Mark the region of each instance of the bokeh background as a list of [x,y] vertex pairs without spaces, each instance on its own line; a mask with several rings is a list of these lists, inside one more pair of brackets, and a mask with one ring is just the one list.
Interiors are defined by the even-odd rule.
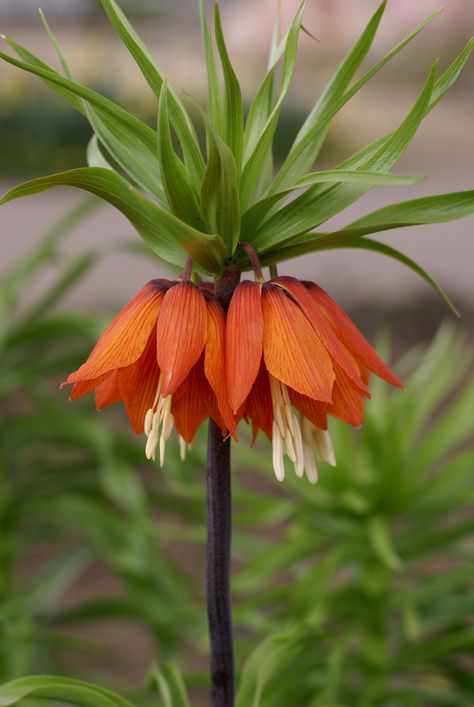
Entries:
[[[152,659],[178,656],[190,675],[196,701],[204,694],[205,632],[200,589],[189,604],[189,576],[198,588],[203,568],[203,448],[200,441],[184,471],[172,451],[168,479],[143,465],[141,443],[131,439],[121,412],[91,418],[93,406],[86,401],[72,412],[54,391],[66,371],[78,363],[103,325],[144,283],[166,272],[160,262],[116,245],[134,237],[128,222],[108,205],[79,207],[88,217],[73,217],[66,239],[53,233],[54,247],[36,250],[42,236],[85,198],[79,193],[61,188],[1,207],[1,272],[5,329],[0,392],[4,422],[0,437],[3,504],[0,514],[6,542],[0,553],[3,604],[2,643],[14,641],[14,648],[0,653],[1,678],[54,669],[121,685],[140,684]],[[458,222],[393,231],[381,238],[414,258],[442,284],[463,314],[459,322],[413,273],[378,255],[347,250],[295,259],[280,270],[317,281],[339,301],[372,340],[378,333],[406,372],[429,361],[413,383],[420,396],[436,376],[438,387],[417,416],[413,397],[401,404],[381,403],[384,422],[377,426],[375,413],[359,460],[349,438],[341,437],[342,472],[333,485],[323,486],[316,500],[291,486],[289,496],[271,481],[266,447],[239,459],[238,522],[245,523],[236,543],[237,590],[255,600],[237,612],[242,659],[268,629],[285,629],[294,621],[324,631],[332,580],[316,574],[312,563],[327,541],[324,531],[302,522],[296,531],[288,531],[301,506],[303,519],[324,513],[339,542],[359,542],[361,587],[332,608],[344,627],[348,619],[341,606],[355,606],[362,637],[368,636],[359,671],[383,676],[361,700],[360,706],[394,704],[432,705],[439,702],[386,702],[381,685],[390,670],[376,658],[387,645],[374,608],[386,607],[391,576],[401,570],[379,518],[422,534],[439,516],[441,525],[452,521],[436,503],[417,531],[415,496],[437,464],[427,451],[420,465],[411,468],[417,431],[425,430],[447,406],[443,396],[453,399],[447,367],[459,388],[469,390],[469,361],[472,357],[474,217]],[[412,105],[435,56],[445,69],[474,32],[474,4],[466,0],[449,0],[442,14],[345,108],[335,122],[318,166],[323,170],[396,126]],[[83,165],[90,131],[86,122],[31,76],[0,63],[0,191],[28,178]],[[471,59],[457,83],[425,121],[396,171],[429,176],[416,187],[376,188],[332,222],[335,227],[393,201],[473,187],[474,63]],[[43,0],[42,6],[70,60],[78,80],[101,91],[153,125],[157,107],[137,69],[110,28],[97,0]],[[309,0],[304,25],[315,37],[302,36],[294,84],[284,110],[275,147],[276,158],[284,154],[309,108],[378,5],[372,0]],[[205,101],[205,73],[199,34],[198,7],[194,0],[123,0],[121,4],[154,54],[160,67],[177,90]],[[225,38],[248,102],[264,73],[275,9],[275,0],[221,0]],[[0,0],[0,29],[57,67],[57,61],[37,14],[37,0]],[[367,62],[372,64],[424,17],[439,8],[438,0],[391,0]],[[399,624],[397,610],[402,611],[409,641],[423,635],[423,624],[408,596],[426,580],[411,567],[403,581],[403,602],[388,619]],[[441,451],[453,454],[450,444],[468,449],[470,407],[463,397]],[[433,561],[423,556],[424,570],[463,572],[464,563],[449,565],[450,546],[431,538],[445,554]],[[460,614],[446,618],[457,637],[472,606],[468,600],[472,577],[465,572]],[[467,553],[472,551],[472,501],[460,494],[462,528],[452,542],[469,538]],[[394,485],[375,490],[364,474],[372,463],[370,447]],[[456,674],[473,672],[473,630],[469,618],[469,639],[455,659]],[[444,672],[446,655],[428,668],[428,685],[455,692]],[[390,500],[409,469],[420,482],[405,493],[411,504],[390,507]],[[411,347],[430,343],[442,320],[448,320],[458,333],[442,331],[429,355]],[[375,549],[373,573],[365,553],[365,530],[352,538],[353,528],[367,528]],[[442,704],[473,704],[474,688],[466,676],[458,700]],[[334,685],[347,646],[337,645],[331,665]],[[405,413],[413,424],[413,447],[397,426]],[[264,584],[272,589],[264,620],[258,596]],[[389,464],[391,434],[399,452],[397,473]],[[298,3],[282,0],[283,22],[288,22]],[[264,557],[283,538],[283,552],[265,565]],[[344,580],[349,567],[334,560],[333,573]],[[316,532],[314,549],[303,539],[307,530]],[[464,469],[459,488],[473,481]],[[317,587],[324,601],[311,597],[310,586]],[[303,648],[313,639],[306,634],[299,639]],[[247,473],[252,464],[262,470],[257,476]],[[287,588],[293,581],[298,590],[293,596]],[[350,477],[350,459],[358,473]],[[472,454],[462,462],[472,468]],[[451,587],[441,587],[438,599]]]

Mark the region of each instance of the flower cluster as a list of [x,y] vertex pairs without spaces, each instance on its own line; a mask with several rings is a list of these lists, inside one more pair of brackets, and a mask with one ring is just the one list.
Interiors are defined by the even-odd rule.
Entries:
[[174,427],[178,431],[183,459],[201,423],[209,417],[218,425],[224,437],[230,434],[237,440],[237,425],[242,419],[251,422],[254,440],[261,429],[273,443],[273,464],[278,480],[284,477],[284,454],[292,461],[297,475],[305,473],[311,482],[317,481],[317,461],[323,459],[334,465],[334,454],[328,431],[328,416],[334,416],[356,427],[362,425],[364,400],[370,396],[367,386],[370,370],[397,387],[401,382],[381,360],[357,328],[330,296],[316,284],[289,277],[278,277],[266,282],[242,281],[234,290],[227,314],[220,303],[211,284],[196,285],[186,278],[176,281],[160,279],[150,281],[122,310],[102,335],[85,363],[62,384],[73,384],[70,398],[75,399],[94,390],[98,410],[122,399],[135,434],[146,434],[146,457],[155,459],[157,449],[163,465],[166,444]]

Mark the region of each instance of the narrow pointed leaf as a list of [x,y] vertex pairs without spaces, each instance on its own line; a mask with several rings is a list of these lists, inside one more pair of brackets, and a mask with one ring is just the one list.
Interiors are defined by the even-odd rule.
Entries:
[[216,42],[223,70],[225,91],[224,94],[224,104],[223,129],[222,136],[230,148],[234,156],[239,171],[242,159],[243,139],[243,109],[241,91],[238,80],[228,55],[223,34],[219,8],[216,3],[214,12]]
[[[337,70],[334,76],[311,111],[297,135],[291,150],[274,182],[273,190],[277,190],[282,186],[295,181],[302,172],[308,171],[314,162],[320,147],[320,140],[314,141],[316,131],[319,130],[320,118],[326,109],[339,99],[369,51],[385,9],[387,0],[384,0],[372,17],[359,39]],[[308,134],[309,136],[302,148],[298,146]],[[325,132],[321,137],[321,141],[325,139]]]
[[199,0],[199,5],[201,32],[205,51],[205,55],[208,87],[208,113],[214,129],[218,134],[222,134],[223,124],[223,105],[221,91],[217,71],[211,34],[205,11],[204,0]]
[[455,315],[459,317],[460,315],[459,311],[442,287],[437,283],[435,279],[426,272],[423,268],[410,258],[396,249],[383,243],[366,238],[361,238],[350,240],[343,244],[339,244],[335,246],[329,246],[324,249],[341,248],[350,248],[368,250],[393,258],[415,272],[430,285],[435,292],[439,295]]
[[259,180],[266,157],[272,146],[272,142],[280,115],[283,102],[290,86],[295,64],[301,21],[305,6],[307,0],[303,0],[288,32],[285,47],[280,94],[277,102],[268,117],[261,132],[260,124],[265,106],[264,101],[268,102],[271,98],[270,89],[273,82],[271,71],[268,80],[268,85],[264,82],[262,89],[261,100],[249,115],[247,123],[259,117],[258,123],[253,130],[251,122],[248,130],[246,150],[247,156],[244,165],[241,182],[241,198],[243,205],[248,203]]
[[99,167],[109,169],[113,171],[113,169],[101,151],[97,136],[94,134],[91,138],[88,144],[87,151],[87,162],[89,167]]
[[[277,244],[280,244],[316,227],[357,200],[369,190],[371,186],[336,184],[322,191],[315,185],[284,207],[275,215],[269,218],[257,231],[251,243],[261,253],[268,251]],[[427,111],[432,91],[437,63],[435,63],[413,108],[395,131],[390,134],[389,138],[380,143],[376,151],[359,160],[355,167],[369,171],[386,172],[392,168],[407,148]]]
[[[100,0],[103,7],[113,27],[135,60],[149,86],[159,99],[163,82],[163,77],[148,49],[142,41],[118,5],[114,0]],[[168,98],[170,121],[175,130],[183,150],[184,159],[188,169],[188,174],[197,180],[203,175],[204,165],[193,126],[184,108],[172,89],[168,86]]]
[[150,248],[166,261],[176,265],[182,265],[186,258],[186,254],[191,257],[207,272],[221,272],[222,263],[226,255],[224,245],[219,236],[201,233],[176,217],[148,200],[116,173],[108,169],[88,167],[36,179],[11,189],[0,200],[0,204],[28,195],[38,193],[58,185],[75,186],[95,194],[115,206],[127,217]]
[[[430,99],[426,109],[425,116],[432,110],[456,81],[474,49],[474,38],[472,38],[444,73],[435,81]],[[391,139],[392,133],[388,133],[360,150],[356,153],[338,165],[338,168],[357,168],[365,164],[387,141]]]
[[208,164],[201,190],[201,200],[204,216],[212,232],[218,233],[222,238],[226,246],[229,255],[233,253],[237,246],[240,235],[240,207],[236,165],[232,152],[225,142],[213,131],[210,125],[206,124],[208,146]]
[[466,217],[474,213],[474,190],[468,190],[419,198],[390,205],[377,210],[353,222],[339,232],[345,234],[351,237],[407,226],[448,222]]
[[12,40],[8,39],[8,43],[27,61],[20,61],[0,52],[0,57],[19,68],[39,76],[48,85],[69,101],[72,106],[87,116],[95,133],[116,161],[133,181],[154,196],[161,205],[165,205],[158,160],[156,154],[156,134],[151,128],[111,101],[100,94],[60,74]]
[[[36,66],[46,71],[55,72],[54,69],[29,50],[8,36],[3,36],[4,41],[14,50],[23,61]],[[81,99],[73,93],[66,89],[47,79],[43,79],[45,85],[46,85],[53,90],[78,111],[83,113],[84,111]]]
[[269,265],[308,253],[318,251],[345,248],[368,250],[393,258],[415,272],[430,285],[456,316],[460,316],[459,311],[442,287],[419,265],[415,261],[396,249],[386,244],[363,237],[357,238],[348,238],[341,242],[325,240],[324,235],[307,241],[293,244],[276,251],[261,259],[262,266]]
[[171,137],[169,124],[168,99],[169,94],[166,81],[163,81],[160,97],[158,115],[158,150],[163,184],[169,205],[176,216],[199,230],[203,230],[204,225],[197,199],[188,182],[184,165],[174,150]]
[[310,173],[301,178],[296,184],[286,189],[263,198],[251,206],[244,214],[242,220],[242,240],[247,240],[246,232],[255,232],[256,229],[277,203],[301,187],[321,183],[342,183],[363,184],[369,186],[399,186],[415,184],[425,179],[425,175],[417,175],[409,176],[359,170],[344,170],[334,169]]

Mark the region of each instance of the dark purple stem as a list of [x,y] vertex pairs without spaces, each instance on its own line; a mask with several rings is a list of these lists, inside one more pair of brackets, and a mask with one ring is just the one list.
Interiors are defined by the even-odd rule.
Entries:
[[[223,439],[221,429],[210,419],[208,436],[207,481],[207,547],[206,570],[208,620],[211,654],[211,707],[233,707],[235,690],[231,595],[230,589],[232,512],[231,505],[231,468],[230,439]],[[215,292],[223,308],[227,311],[232,294],[240,279],[240,273],[230,273],[216,282]]]

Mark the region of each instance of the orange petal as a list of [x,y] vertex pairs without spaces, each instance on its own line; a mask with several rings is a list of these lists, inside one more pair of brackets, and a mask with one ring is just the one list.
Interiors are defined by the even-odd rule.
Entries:
[[95,390],[95,400],[97,409],[100,410],[109,405],[114,404],[120,400],[121,396],[117,379],[117,371],[114,371],[106,376],[105,380],[98,385]]
[[262,356],[263,334],[263,322],[261,298],[262,284],[249,281],[242,281],[235,289],[228,309],[226,329],[226,355],[227,385],[229,400],[234,415],[247,397],[259,371]]
[[399,379],[379,357],[363,335],[344,311],[324,290],[314,283],[306,282],[304,284],[313,298],[317,302],[339,338],[350,352],[364,365],[386,381],[400,388],[404,387]]
[[158,385],[159,371],[156,361],[156,342],[154,334],[152,334],[141,357],[135,364],[119,370],[117,374],[118,386],[127,411],[131,426],[136,435],[144,432],[144,421],[147,410],[152,407]]
[[301,281],[294,278],[285,276],[281,276],[272,281],[278,284],[289,292],[300,306],[312,324],[316,334],[330,355],[348,375],[355,384],[363,393],[368,391],[360,375],[358,367],[353,357],[341,342],[335,333],[315,301],[311,296]]
[[[328,426],[327,416],[328,404],[314,400],[295,391],[290,389],[289,392],[290,401],[299,411],[302,415],[311,421],[317,428],[325,430]],[[333,397],[334,395],[334,387],[333,389]]]
[[268,438],[272,440],[273,407],[268,376],[266,369],[262,360],[259,372],[245,404],[244,409],[241,414],[246,418],[250,419],[252,425],[253,441],[254,442],[259,431],[261,428]]
[[359,391],[357,390],[343,370],[339,368],[336,363],[336,378],[333,390],[333,404],[328,406],[327,413],[355,427],[359,427],[362,425],[364,412],[364,401]]
[[268,285],[263,288],[262,304],[264,327],[263,347],[265,364],[269,372],[276,378],[299,393],[320,401],[331,402],[332,398],[331,394],[333,382],[335,377],[330,357],[316,335],[309,321],[299,306],[278,286]]
[[191,443],[201,423],[210,416],[222,430],[224,436],[226,432],[226,427],[219,412],[215,396],[205,376],[204,371],[203,358],[195,365],[172,399],[172,412],[176,429],[186,442]]
[[227,394],[225,360],[225,343],[226,321],[224,311],[215,297],[206,293],[205,297],[207,309],[207,327],[204,362],[205,375],[215,394],[219,410],[230,432],[235,435],[235,422],[229,402]]
[[140,291],[121,311],[101,336],[86,362],[75,372],[70,375],[63,385],[96,378],[115,369],[133,364],[142,354],[152,331],[156,325],[167,281],[153,280],[143,287]]
[[[109,377],[110,373],[106,373],[99,377],[87,380],[82,380],[79,382],[74,384],[68,399],[72,401],[83,396],[89,393],[93,390],[103,382]],[[61,388],[68,383],[66,382],[61,384]]]
[[161,309],[157,327],[157,361],[163,376],[163,383],[162,396],[172,394],[184,380],[194,365],[199,359],[205,344],[206,334],[206,307],[204,296],[195,285],[188,281],[178,283],[167,291]]

